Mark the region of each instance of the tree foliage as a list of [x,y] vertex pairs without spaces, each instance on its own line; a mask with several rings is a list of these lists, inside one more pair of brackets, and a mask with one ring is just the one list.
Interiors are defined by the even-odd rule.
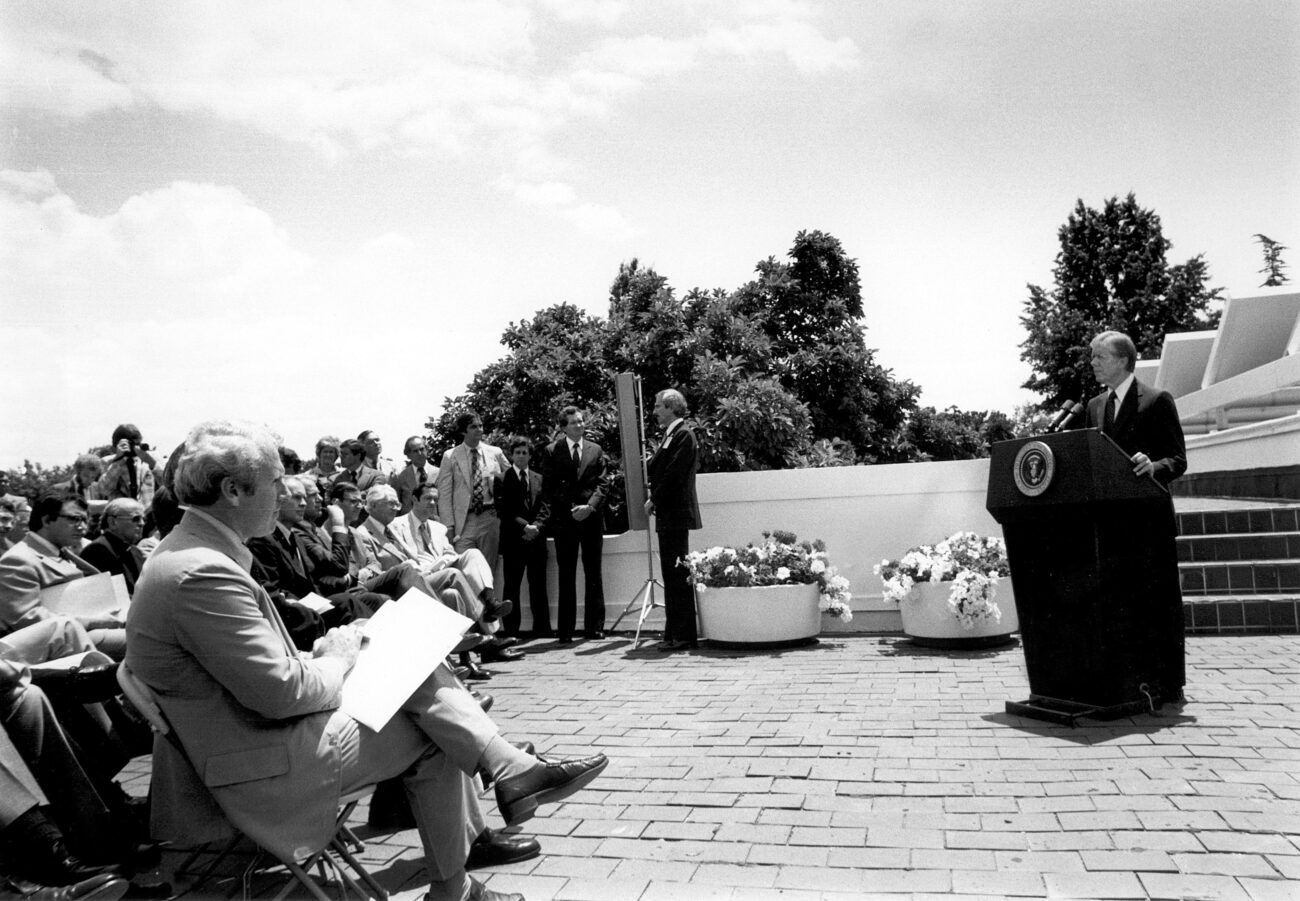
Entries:
[[565,303],[538,312],[531,321],[510,324],[502,338],[508,354],[478,373],[462,396],[447,399],[443,416],[430,423],[435,448],[452,444],[451,423],[466,408],[480,413],[489,431],[520,433],[541,444],[555,436],[554,413],[567,402],[590,410],[594,438],[608,449],[618,448],[613,393],[614,373],[629,370],[640,377],[645,405],[658,390],[677,386],[686,394],[698,424],[705,471],[786,468],[815,460],[853,463],[906,459],[901,430],[920,390],[877,364],[863,337],[861,290],[857,264],[834,237],[816,230],[798,233],[786,260],[770,258],[757,264],[755,278],[735,291],[693,289],[679,299],[665,278],[635,259],[622,264],[609,290],[609,316],[603,321]]
[[1208,306],[1220,298],[1222,288],[1208,288],[1208,266],[1200,254],[1179,265],[1169,265],[1165,256],[1172,245],[1164,236],[1158,214],[1139,206],[1132,192],[1122,200],[1112,196],[1099,211],[1085,205],[1081,198],[1058,233],[1060,245],[1053,272],[1055,285],[1050,291],[1031,284],[1021,321],[1028,333],[1020,357],[1031,365],[1032,375],[1022,386],[1045,395],[1044,406],[1059,405],[1064,399],[1079,399],[1095,392],[1095,381],[1088,363],[1088,342],[1099,332],[1114,329],[1130,334],[1142,358],[1158,356],[1166,333],[1213,328],[1219,315]]
[[1281,257],[1281,251],[1288,249],[1286,245],[1281,244],[1260,233],[1256,233],[1253,237],[1261,244],[1265,265],[1259,272],[1267,277],[1260,287],[1276,287],[1287,283],[1290,279],[1285,275],[1286,264]]

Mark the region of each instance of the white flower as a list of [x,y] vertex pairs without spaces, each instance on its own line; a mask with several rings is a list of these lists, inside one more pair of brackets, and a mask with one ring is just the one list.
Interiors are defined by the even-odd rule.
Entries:
[[782,566],[777,569],[775,573],[775,578],[780,581],[784,581],[789,579],[791,574],[789,568]]
[[[815,574],[820,574],[826,571],[826,564],[820,559],[814,559],[810,566],[810,570]],[[877,569],[877,575],[878,573],[878,567]]]

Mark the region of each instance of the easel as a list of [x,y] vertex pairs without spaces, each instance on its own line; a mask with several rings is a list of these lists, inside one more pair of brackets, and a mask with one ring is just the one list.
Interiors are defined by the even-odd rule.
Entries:
[[633,650],[639,648],[639,636],[645,621],[650,611],[656,607],[662,608],[665,604],[655,601],[655,590],[657,586],[662,596],[664,585],[654,574],[654,555],[652,547],[651,532],[648,528],[646,532],[647,556],[647,578],[644,584],[615,621],[610,631],[613,632],[626,614],[639,602],[641,606],[638,618],[638,624],[634,639]]

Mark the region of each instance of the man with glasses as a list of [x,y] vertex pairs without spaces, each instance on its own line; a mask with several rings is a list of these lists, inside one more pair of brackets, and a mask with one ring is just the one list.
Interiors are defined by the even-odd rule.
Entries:
[[133,593],[146,556],[137,545],[142,536],[145,518],[143,506],[137,501],[127,498],[119,498],[108,502],[101,520],[102,534],[83,548],[80,557],[100,571],[123,575],[129,595]]
[[[87,503],[79,497],[48,493],[37,500],[31,515],[30,530],[21,541],[0,557],[0,635],[37,623],[55,614],[41,604],[41,590],[100,572],[79,556],[88,522]],[[86,629],[96,648],[116,660],[122,660],[125,653],[125,633],[122,623],[110,615],[75,617]]]

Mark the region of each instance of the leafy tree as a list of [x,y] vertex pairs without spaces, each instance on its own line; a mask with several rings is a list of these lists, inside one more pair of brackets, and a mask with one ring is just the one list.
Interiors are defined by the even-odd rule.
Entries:
[[995,411],[963,411],[953,405],[941,412],[932,407],[923,407],[913,411],[907,422],[906,437],[916,455],[925,460],[955,460],[988,457],[992,443],[1016,437],[1010,420],[1005,414]]
[[867,462],[908,458],[902,428],[920,390],[877,364],[862,338],[862,302],[857,266],[834,237],[814,230],[797,234],[788,263],[771,258],[758,264],[755,279],[734,292],[694,289],[679,300],[665,278],[633,259],[621,265],[609,291],[609,319],[600,321],[565,303],[537,313],[531,321],[511,324],[501,339],[509,353],[476,374],[464,395],[446,400],[444,415],[430,422],[435,449],[451,445],[453,419],[466,408],[483,415],[485,427],[523,434],[540,443],[554,435],[553,416],[558,407],[570,402],[591,411],[596,440],[609,449],[618,448],[613,395],[613,373],[630,370],[641,378],[643,399],[666,387],[680,387],[690,398],[699,427],[705,470],[781,469],[805,462],[816,441],[829,442],[816,458]]
[[73,475],[72,465],[58,465],[48,468],[39,463],[35,463],[29,460],[24,460],[22,469],[7,469],[9,493],[33,500],[46,493],[57,483],[69,480]]
[[1266,275],[1266,280],[1260,287],[1276,287],[1284,284],[1290,280],[1284,273],[1287,264],[1281,259],[1281,251],[1288,249],[1286,245],[1281,244],[1257,232],[1254,236],[1262,246],[1265,265],[1259,272]]
[[1129,333],[1142,357],[1158,356],[1166,333],[1213,328],[1219,315],[1209,310],[1210,302],[1220,299],[1222,288],[1208,288],[1208,266],[1200,254],[1179,265],[1169,265],[1165,256],[1172,245],[1163,235],[1160,219],[1153,211],[1141,208],[1132,193],[1122,200],[1112,196],[1099,211],[1088,207],[1080,200],[1058,233],[1061,246],[1054,269],[1054,286],[1050,291],[1031,284],[1021,321],[1028,333],[1020,357],[1031,365],[1032,375],[1022,386],[1045,395],[1045,406],[1059,405],[1065,399],[1079,399],[1095,392],[1095,381],[1088,362],[1089,340],[1101,331],[1113,329]]

